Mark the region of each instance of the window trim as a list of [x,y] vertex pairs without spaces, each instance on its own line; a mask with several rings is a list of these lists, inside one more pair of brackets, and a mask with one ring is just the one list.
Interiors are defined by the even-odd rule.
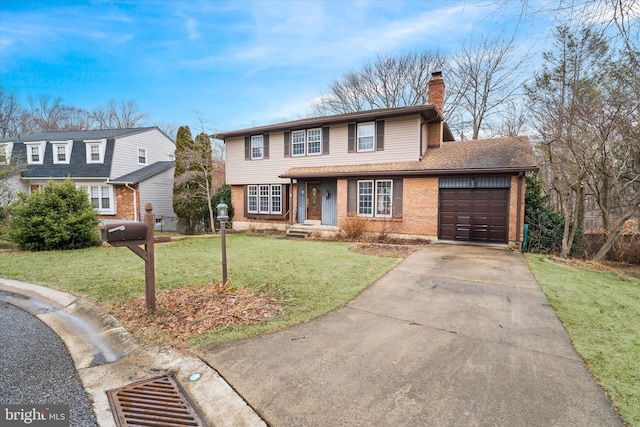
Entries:
[[[365,180],[356,180],[356,212],[357,216],[372,218],[393,218],[394,188],[394,179],[381,179],[377,180],[367,179]],[[379,198],[378,184],[384,182],[389,183],[389,214],[384,214],[380,213],[378,208]],[[361,209],[361,196],[370,196],[371,200],[370,213],[364,212]],[[361,183],[371,183],[371,195],[361,193]]]
[[[106,148],[106,138],[96,140],[85,140],[86,154],[86,164],[92,164],[104,163],[105,154]],[[92,160],[92,156],[91,147],[96,145],[98,148],[98,154],[99,160]]]
[[[36,142],[25,142],[25,146],[27,147],[27,164],[33,164],[42,165],[43,163],[46,145],[46,141],[40,141]],[[33,162],[33,151],[34,147],[38,149],[38,160]]]
[[[147,148],[143,147],[138,147],[137,150],[138,165],[147,165],[148,163],[148,152]],[[144,161],[142,162],[141,160],[143,157]],[[143,156],[141,156],[141,153],[143,153]]]
[[284,219],[286,216],[285,212],[289,203],[286,198],[287,192],[287,184],[249,184],[245,186],[245,218]]
[[13,142],[9,141],[11,142],[6,142],[0,143],[0,151],[2,151],[5,153],[1,155],[5,157],[3,160],[0,156],[0,164],[9,164],[11,160],[13,146]]
[[[116,214],[114,187],[110,185],[102,183],[78,183],[75,187],[84,189],[91,204],[91,188],[98,188],[98,208],[94,207],[98,214],[106,215],[109,214]],[[109,208],[102,208],[103,193],[103,189],[108,189]]]
[[[371,121],[369,122],[365,122],[357,123],[356,128],[356,136],[355,140],[356,148],[356,152],[371,152],[376,151],[376,121]],[[361,138],[372,138],[371,147],[370,149],[368,148],[365,149],[361,148],[360,141]],[[371,136],[361,136],[361,127],[365,127],[371,126],[372,132]]]
[[[250,148],[251,152],[251,159],[254,160],[264,159],[264,136],[262,135],[253,135],[250,142],[251,144]],[[253,145],[255,140],[256,142],[259,138],[260,142],[260,147],[259,145],[260,155],[258,156],[254,156],[254,149],[258,149],[258,147]]]
[[[71,139],[66,141],[51,141],[53,162],[55,164],[69,164],[72,150],[72,146],[73,142]],[[59,155],[58,150],[60,148],[64,148],[64,152],[65,158],[64,160],[59,160],[58,155]]]
[[[374,197],[374,203],[375,207],[374,212],[374,216],[380,218],[391,218],[393,213],[393,186],[394,184],[392,179],[381,179],[379,180],[375,180]],[[383,214],[379,213],[379,197],[380,195],[378,189],[378,184],[385,182],[389,184],[389,189],[390,191],[388,195],[389,197],[388,203],[389,205],[389,214]]]
[[[291,132],[291,157],[299,157],[307,155],[307,136],[305,130],[297,130]],[[295,154],[295,145],[302,145],[302,153]],[[302,135],[302,142],[295,142],[294,134]]]

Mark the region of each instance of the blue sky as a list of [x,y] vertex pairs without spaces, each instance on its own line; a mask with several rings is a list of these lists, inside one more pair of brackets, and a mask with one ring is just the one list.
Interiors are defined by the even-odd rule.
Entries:
[[167,123],[191,126],[194,133],[200,129],[195,113],[207,120],[207,132],[237,129],[309,116],[309,104],[338,76],[382,55],[418,50],[454,51],[466,39],[487,35],[516,34],[521,51],[542,45],[551,28],[542,15],[520,21],[520,2],[497,1],[266,1],[142,0],[130,2],[95,1],[87,2],[52,0],[45,2],[22,0],[1,0],[0,5],[0,82],[5,90],[15,93],[25,105],[27,96],[49,95],[62,98],[65,104],[91,110],[112,100],[135,100],[140,109],[150,115],[147,125]]

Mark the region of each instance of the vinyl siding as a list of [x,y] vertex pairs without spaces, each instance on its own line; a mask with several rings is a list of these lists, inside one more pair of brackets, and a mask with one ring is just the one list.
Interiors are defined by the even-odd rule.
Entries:
[[171,168],[140,183],[139,187],[140,195],[139,217],[144,218],[146,204],[151,203],[153,207],[154,216],[175,216],[172,204],[172,194],[173,182],[174,168]]
[[226,168],[227,184],[238,185],[262,183],[288,183],[290,179],[282,179],[277,177],[292,167],[301,167],[343,165],[374,164],[419,160],[420,142],[420,115],[407,116],[385,119],[385,128],[384,151],[378,151],[355,153],[348,153],[347,140],[348,123],[330,126],[330,141],[329,148],[330,154],[293,157],[284,157],[284,132],[271,133],[269,141],[269,158],[258,160],[245,160],[244,143],[244,137],[230,138],[226,141],[226,151],[227,159]]
[[[157,129],[152,129],[148,131],[128,136],[117,138],[115,144],[110,178],[116,178],[140,169],[145,166],[150,165],[159,161],[165,161],[169,160],[168,155],[175,152],[175,144]],[[147,152],[147,161],[146,165],[142,165],[138,164],[138,148],[146,148]]]

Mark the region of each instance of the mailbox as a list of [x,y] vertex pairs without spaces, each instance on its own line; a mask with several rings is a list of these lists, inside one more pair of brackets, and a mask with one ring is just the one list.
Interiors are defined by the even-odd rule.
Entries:
[[103,241],[110,242],[133,241],[142,241],[146,240],[147,234],[147,228],[145,223],[137,222],[125,222],[123,223],[110,223],[101,225],[102,235]]

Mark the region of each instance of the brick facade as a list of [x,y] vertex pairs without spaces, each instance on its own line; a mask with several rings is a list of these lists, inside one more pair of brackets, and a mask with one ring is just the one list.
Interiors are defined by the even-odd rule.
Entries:
[[116,185],[114,190],[115,194],[116,215],[100,215],[101,219],[137,220],[141,220],[141,218],[136,218],[136,213],[134,210],[137,205],[139,213],[140,209],[140,204],[139,189],[138,185],[134,185],[131,187],[135,189],[136,203],[134,206],[134,196],[132,190],[123,185]]

